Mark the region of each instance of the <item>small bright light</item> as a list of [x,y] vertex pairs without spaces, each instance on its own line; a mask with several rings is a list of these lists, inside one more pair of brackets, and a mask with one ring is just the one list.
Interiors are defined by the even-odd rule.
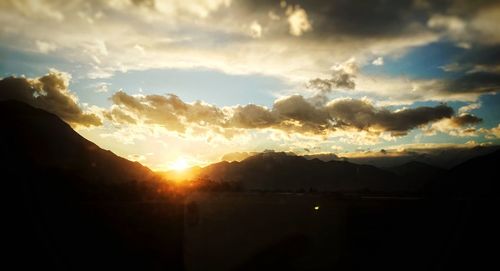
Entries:
[[314,209],[314,210],[318,211],[316,210],[319,210],[320,207],[319,206],[315,206]]
[[170,165],[170,168],[176,171],[182,171],[186,170],[189,166],[189,165],[186,159],[180,158],[174,162]]

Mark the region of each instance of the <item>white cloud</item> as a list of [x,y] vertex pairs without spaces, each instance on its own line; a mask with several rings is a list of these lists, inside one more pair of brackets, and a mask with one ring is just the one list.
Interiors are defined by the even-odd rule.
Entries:
[[459,64],[455,62],[454,62],[443,66],[438,67],[441,68],[443,71],[448,72],[454,72],[461,71],[465,68]]
[[384,61],[383,57],[380,57],[376,58],[376,59],[372,61],[372,64],[376,66],[380,66],[384,65]]
[[288,6],[286,12],[287,17],[288,15],[289,30],[290,34],[294,35],[295,36],[300,36],[304,33],[312,30],[312,26],[310,20],[309,22],[308,16],[305,10],[298,5],[295,5],[295,7],[291,6]]
[[260,38],[262,35],[262,26],[257,22],[259,21],[253,21],[250,25],[250,35],[254,38]]
[[57,47],[55,44],[49,42],[39,41],[41,40],[36,40],[36,45],[38,49],[38,51],[44,54],[46,54],[54,51],[58,48]]
[[500,138],[500,124],[496,125],[498,126],[489,129],[485,128],[481,128],[479,131],[480,133],[484,134],[487,139],[493,139]]
[[101,82],[97,84],[96,83],[95,92],[100,93],[105,93],[109,91],[109,88],[108,87],[112,84],[104,82]]
[[480,103],[471,103],[465,106],[460,107],[458,111],[459,114],[463,114],[468,113],[471,111],[478,109],[482,106],[481,105]]

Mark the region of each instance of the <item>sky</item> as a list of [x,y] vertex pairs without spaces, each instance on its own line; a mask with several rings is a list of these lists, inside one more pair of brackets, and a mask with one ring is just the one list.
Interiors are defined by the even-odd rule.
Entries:
[[155,170],[168,170],[178,165],[204,165],[218,161],[226,154],[270,150],[293,152],[299,154],[335,153],[347,156],[356,153],[424,147],[496,145],[500,142],[500,33],[497,28],[500,22],[500,1],[474,1],[378,0],[370,1],[318,0],[296,1],[248,0],[51,0],[0,0],[0,100],[16,99],[56,114],[87,139],[126,158],[140,162]]

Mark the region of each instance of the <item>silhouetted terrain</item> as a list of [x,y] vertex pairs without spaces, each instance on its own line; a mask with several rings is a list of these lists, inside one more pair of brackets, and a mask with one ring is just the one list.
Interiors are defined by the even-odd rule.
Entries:
[[500,197],[500,183],[498,180],[498,167],[500,163],[500,149],[490,154],[474,158],[459,165],[453,168],[446,173],[446,175],[436,179],[434,182],[430,183],[430,188],[435,195],[442,196],[462,197],[473,198],[496,198]]
[[[497,150],[488,155],[478,157],[449,170],[434,166],[421,162],[413,161],[397,166],[386,168],[377,168],[373,166],[356,164],[346,161],[324,161],[317,159],[311,159],[287,153],[269,151],[253,155],[239,162],[235,161],[231,162],[224,161],[201,168],[193,168],[191,178],[197,180],[199,185],[211,190],[238,191],[324,192],[353,192],[361,194],[382,193],[389,193],[394,195],[407,194],[420,195],[432,191],[437,195],[453,194],[457,196],[461,193],[450,191],[457,190],[467,191],[470,185],[471,190],[463,195],[472,195],[472,190],[477,190],[473,194],[491,197],[499,194],[493,181],[484,176],[480,181],[476,181],[474,175],[480,172],[491,172],[495,167]],[[171,176],[176,173],[169,172],[164,175]],[[461,171],[461,167],[467,167]]]
[[398,166],[387,168],[385,169],[397,175],[399,179],[403,180],[408,185],[407,188],[408,191],[420,191],[427,185],[431,182],[437,179],[444,177],[446,170],[438,167],[433,166],[420,162],[412,161]]
[[450,169],[473,158],[488,154],[500,149],[500,146],[496,145],[488,146],[480,146],[468,147],[466,144],[461,148],[456,147],[452,148],[434,148],[415,150],[406,150],[396,155],[389,155],[382,152],[376,154],[368,155],[368,154],[364,157],[354,157],[346,158],[346,160],[353,163],[370,165],[382,168],[387,168],[399,166],[414,161],[445,169]]
[[493,200],[423,199],[379,198],[340,199],[319,194],[265,193],[196,193],[189,195],[185,229],[185,252],[187,270],[401,270],[496,270],[500,267],[495,246],[500,241],[499,222],[497,216],[498,202]]
[[[277,270],[475,270],[498,269],[495,247],[499,242],[498,205],[499,186],[496,175],[500,151],[477,157],[448,170],[419,162],[412,162],[384,169],[342,161],[325,161],[276,152],[258,153],[239,162],[223,162],[196,169],[199,182],[217,189],[192,189],[186,199],[177,197],[162,179],[145,167],[104,150],[79,135],[69,126],[54,115],[19,102],[0,101],[0,118],[4,128],[0,135],[2,182],[7,205],[6,234],[14,240],[6,242],[9,263],[15,264],[16,269],[88,270],[263,270],[271,268]],[[355,193],[357,197],[337,197],[332,191],[340,193]]]
[[166,194],[167,186],[151,171],[138,163],[131,162],[99,147],[79,135],[69,126],[54,115],[19,102],[4,101],[0,103],[0,119],[3,126],[0,136],[2,182],[8,205],[7,234],[15,239],[6,245],[17,270],[29,269],[66,270],[111,270],[120,269],[135,270],[177,268],[182,268],[182,214],[181,203]]
[[242,189],[249,190],[288,191],[308,190],[321,191],[348,191],[359,190],[392,191],[404,188],[403,180],[398,180],[394,174],[371,166],[359,165],[341,161],[324,162],[318,159],[308,160],[302,157],[278,152],[265,152],[247,158],[240,162],[222,162],[210,165],[202,170],[200,174],[200,178],[216,181],[230,181],[240,184]]

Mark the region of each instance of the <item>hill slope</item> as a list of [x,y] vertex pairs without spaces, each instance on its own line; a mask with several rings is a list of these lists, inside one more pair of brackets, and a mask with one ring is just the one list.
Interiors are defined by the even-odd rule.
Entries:
[[471,159],[453,168],[444,176],[433,183],[431,190],[438,195],[443,195],[463,197],[497,197],[500,193],[500,183],[498,180],[498,169],[500,158],[500,150],[495,151],[495,152],[482,156]]
[[99,147],[82,137],[55,115],[19,102],[3,100],[0,104],[0,120],[3,126],[0,135],[0,154],[2,158],[0,165],[4,195],[8,211],[4,218],[7,231],[14,241],[7,241],[8,257],[19,269],[78,270],[100,269],[143,270],[182,270],[182,206],[166,193],[160,191],[165,187],[153,172],[138,163],[129,161]]
[[34,108],[24,103],[13,101],[1,101],[0,106],[0,118],[4,131],[0,135],[0,146],[2,153],[7,159],[10,170],[16,169],[22,172],[24,168],[30,167],[45,168],[57,168],[84,180],[96,182],[118,182],[150,179],[156,177],[152,171],[138,163],[129,161],[99,147],[95,144],[87,140],[74,131],[71,127],[56,116],[43,110]]

